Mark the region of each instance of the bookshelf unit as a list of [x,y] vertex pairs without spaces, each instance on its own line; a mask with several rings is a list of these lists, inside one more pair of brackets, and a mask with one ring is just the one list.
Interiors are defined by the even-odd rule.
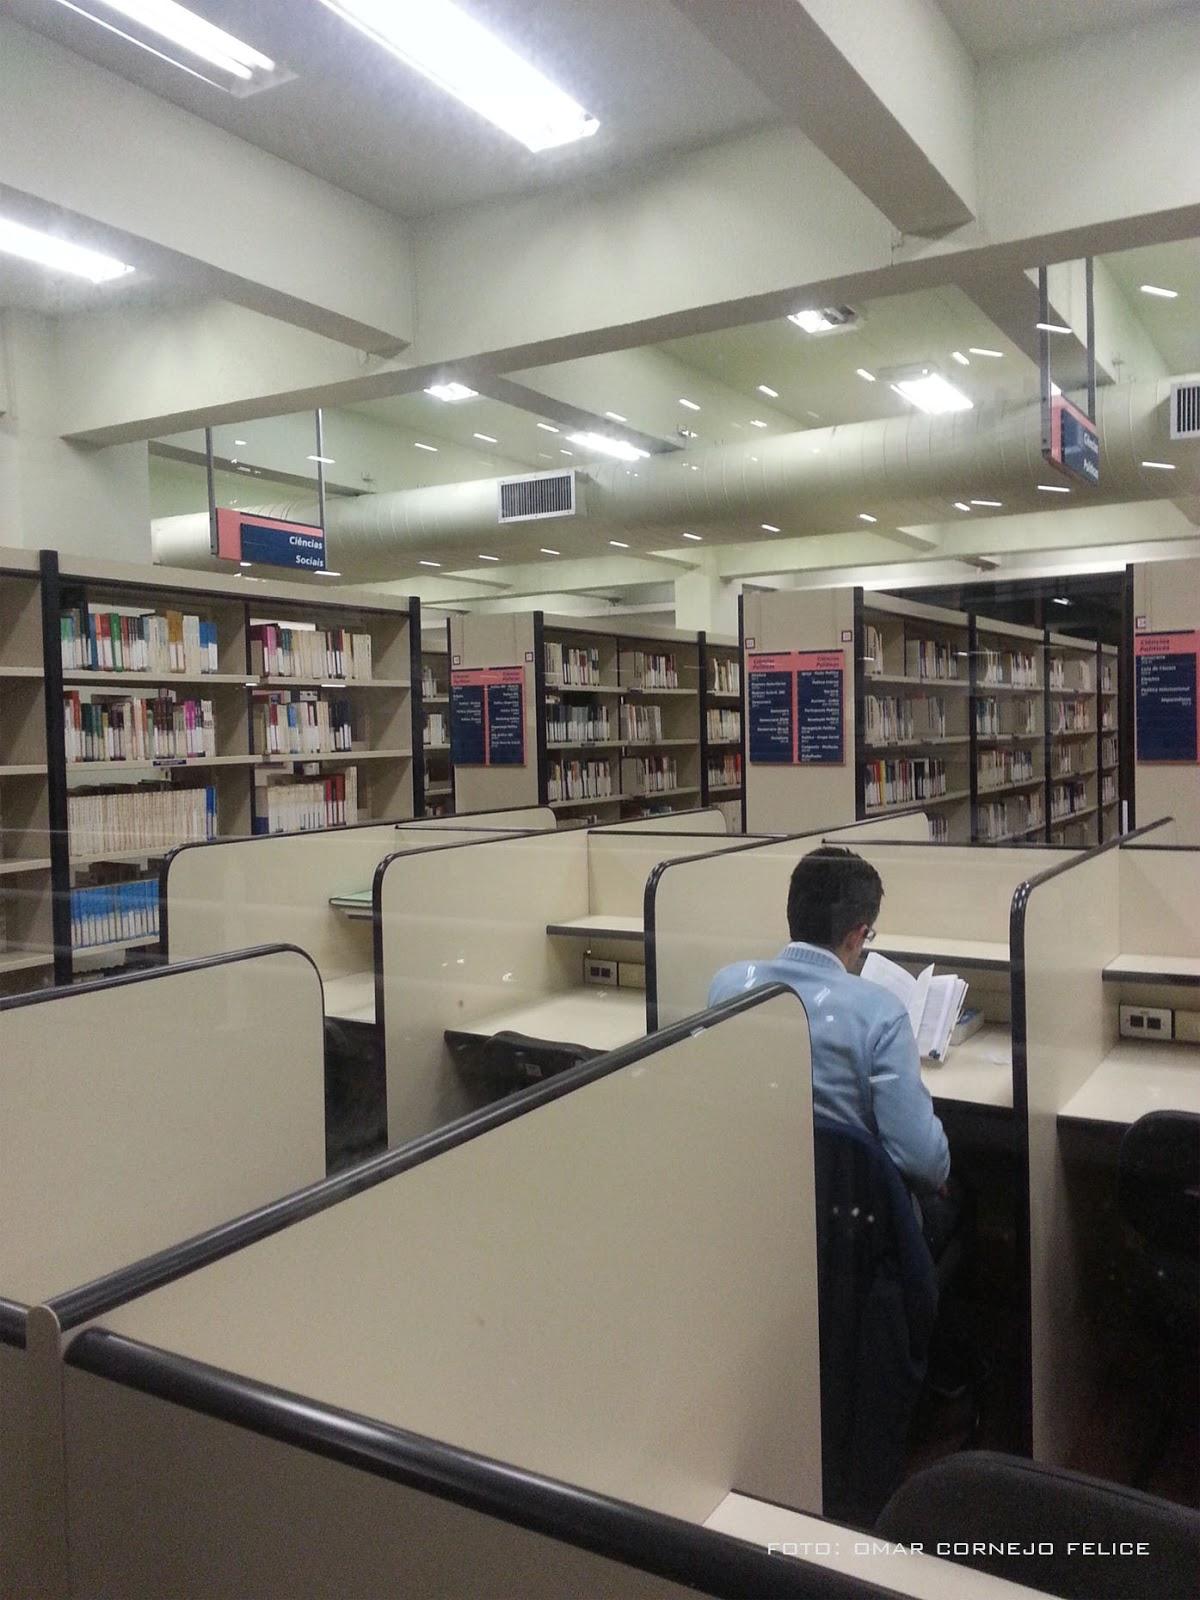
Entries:
[[700,763],[702,775],[702,804],[716,806],[724,812],[730,832],[741,832],[744,789],[744,768],[741,651],[738,642],[702,632],[699,637],[701,697],[700,710]]
[[1098,674],[1100,656],[1097,643],[1046,632],[1046,757],[1049,773],[1047,804],[1050,843],[1088,847],[1099,842],[1100,748]]
[[1098,672],[1099,758],[1098,782],[1099,804],[1099,838],[1102,843],[1119,834],[1122,824],[1120,766],[1120,652],[1116,646],[1102,643],[1099,647]]
[[442,627],[424,629],[421,645],[421,685],[423,710],[424,798],[423,814],[427,816],[447,816],[455,813],[454,775],[451,748],[449,678],[449,622]]
[[975,615],[971,618],[972,704],[973,840],[991,843],[1031,843],[1046,838],[1045,653],[1043,631]]

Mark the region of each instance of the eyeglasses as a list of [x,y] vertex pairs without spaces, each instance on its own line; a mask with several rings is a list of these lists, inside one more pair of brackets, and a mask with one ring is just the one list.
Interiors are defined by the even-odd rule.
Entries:
[[873,926],[868,928],[864,936],[863,941],[864,945],[872,943],[875,939],[877,930]]

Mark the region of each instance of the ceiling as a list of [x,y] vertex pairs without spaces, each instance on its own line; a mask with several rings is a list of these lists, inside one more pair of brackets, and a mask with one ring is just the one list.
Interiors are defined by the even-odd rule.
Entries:
[[51,0],[4,0],[9,14],[82,55],[252,143],[402,217],[414,217],[561,182],[580,182],[655,159],[668,151],[720,139],[735,131],[778,121],[778,113],[760,91],[683,19],[671,0],[471,0],[471,11],[576,98],[601,124],[595,137],[536,156],[357,32],[317,0],[193,0],[196,10],[297,74],[293,80],[239,99],[165,64]]
[[974,58],[981,62],[1002,55],[1021,54],[1041,46],[1107,30],[1125,28],[1175,12],[1195,12],[1197,6],[1176,0],[938,0],[940,7]]
[[[1180,375],[1200,370],[1200,238],[1117,253],[1103,258],[1172,374]],[[1177,290],[1178,299],[1170,300],[1144,295],[1139,287],[1145,283]]]
[[142,307],[180,305],[194,302],[195,294],[190,288],[141,273],[133,273],[122,279],[95,285],[72,275],[54,272],[42,266],[0,253],[0,307],[32,312],[51,317],[83,313],[135,303]]

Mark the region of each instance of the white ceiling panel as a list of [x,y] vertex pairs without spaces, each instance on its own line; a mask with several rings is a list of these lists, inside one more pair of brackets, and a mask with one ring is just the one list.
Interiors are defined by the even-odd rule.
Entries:
[[1013,55],[1089,34],[1125,28],[1175,12],[1195,12],[1197,6],[1176,0],[939,0],[941,9],[977,62],[1000,56]]

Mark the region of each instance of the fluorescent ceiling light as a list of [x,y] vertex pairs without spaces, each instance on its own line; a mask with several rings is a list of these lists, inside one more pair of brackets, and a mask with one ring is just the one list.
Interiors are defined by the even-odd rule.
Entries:
[[1039,330],[1053,333],[1064,334],[1071,334],[1073,331],[1070,326],[1061,323],[1045,322],[1038,321],[1034,326]]
[[697,542],[702,542],[702,536],[698,535],[693,532],[684,532],[681,536],[685,539]]
[[1039,483],[1036,488],[1041,492],[1047,492],[1064,494],[1068,494],[1071,492],[1069,487],[1060,485],[1044,484]]
[[397,5],[396,0],[322,0],[326,6],[385,49],[534,152],[593,136],[600,124],[571,97],[502,40],[449,0],[411,0]]
[[871,372],[867,369],[861,367],[856,369],[856,374],[865,381],[873,383],[877,381],[876,375]]
[[240,446],[246,446],[247,442],[243,439],[235,439],[234,441],[235,447]]
[[769,425],[766,421],[759,419],[751,419],[751,426],[762,429],[767,427]]
[[335,459],[317,455],[307,455],[306,460],[323,465],[329,465],[336,464]]
[[570,442],[581,447],[627,462],[648,458],[649,452],[622,440],[613,439],[606,436],[590,432],[580,432],[569,436]]
[[959,501],[954,503],[954,507],[962,512],[969,512],[971,508],[969,504],[965,502]]
[[922,412],[933,415],[937,415],[973,409],[973,402],[939,373],[928,372],[920,376],[901,380],[891,385],[893,390]]
[[493,555],[483,554],[479,554],[478,559],[491,562],[497,562],[501,559]]
[[679,402],[680,405],[692,411],[698,412],[701,409],[700,405],[687,398],[680,397]]
[[1139,289],[1146,295],[1168,299],[1178,298],[1178,292],[1167,288],[1149,284],[1142,284]]
[[472,436],[476,439],[494,445],[499,442],[494,436],[490,436],[476,431]]
[[1053,603],[1064,606],[1069,606],[1071,602],[1068,598],[1053,597]]
[[875,524],[878,520],[876,517],[865,513],[858,514],[858,519],[866,523]]
[[952,353],[952,359],[957,363],[964,366],[970,366],[969,357],[959,350],[954,350]]
[[478,392],[457,381],[445,382],[426,387],[425,393],[445,403],[453,403],[476,397]]
[[780,528],[774,525],[764,523],[760,525],[763,531],[775,534],[781,532]]
[[609,542],[610,546],[623,549],[628,549],[629,545],[624,542],[616,540],[610,540]]
[[540,430],[552,433],[558,433],[561,431],[558,427],[539,421],[536,425]]
[[46,267],[53,270],[84,278],[95,285],[117,279],[133,271],[133,267],[112,257],[5,218],[0,218],[0,253],[14,256]]
[[250,568],[252,565],[252,563],[248,561],[239,561],[239,566],[242,568]]
[[1170,471],[1176,470],[1174,464],[1160,461],[1142,460],[1141,466],[1148,469]]
[[[270,58],[172,0],[103,0],[108,8],[221,71],[244,82],[252,81],[256,73],[266,75],[275,71],[275,64]],[[68,4],[70,9],[146,49],[151,48],[137,38],[123,33],[82,7]]]
[[541,547],[539,552],[551,556],[557,556],[562,553],[556,549],[545,547]]
[[774,399],[779,397],[778,391],[767,385],[763,384],[759,384],[757,388],[760,393],[770,398]]
[[804,309],[788,316],[787,320],[808,333],[813,334],[832,330],[838,325],[831,320],[819,309]]
[[418,441],[414,441],[414,447],[421,450],[431,453],[437,453],[438,448]]
[[1003,503],[995,500],[981,499],[973,498],[970,502],[971,506],[980,507],[998,508],[1002,507]]
[[610,410],[604,413],[607,418],[620,423],[625,423],[628,419],[623,415]]
[[436,568],[440,568],[441,563],[434,560],[422,559],[419,560],[419,564],[426,567]]
[[573,457],[574,453],[573,451],[564,448],[560,450],[560,454],[569,457]]
[[968,347],[971,354],[983,357],[999,359],[1003,358],[1003,352],[985,347]]
[[340,578],[343,573],[330,569],[321,569],[316,571],[315,575],[328,578]]

